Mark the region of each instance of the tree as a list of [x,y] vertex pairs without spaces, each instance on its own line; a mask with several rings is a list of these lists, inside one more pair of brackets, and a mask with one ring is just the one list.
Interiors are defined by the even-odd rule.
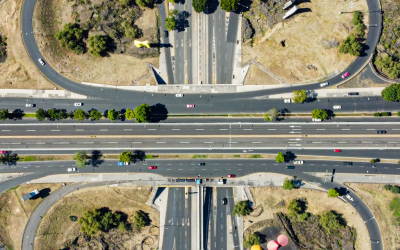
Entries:
[[175,29],[176,27],[176,20],[175,16],[171,15],[165,19],[166,24],[165,25],[168,31],[171,31]]
[[296,103],[303,103],[307,98],[307,96],[305,90],[297,90],[299,91],[294,90],[293,93],[293,102]]
[[80,152],[75,152],[74,158],[72,159],[76,160],[77,164],[77,167],[80,168],[84,168],[86,164],[86,161],[88,157],[86,153],[83,151],[78,151]]
[[142,123],[149,122],[151,118],[151,114],[152,115],[150,106],[147,104],[144,103],[139,106],[135,108],[134,112],[135,120],[138,123]]
[[371,163],[376,163],[377,161],[377,159],[373,158],[375,159],[371,159],[370,162]]
[[391,85],[387,87],[382,90],[381,95],[384,100],[391,102],[395,101],[399,101],[400,99],[400,84],[391,84]]
[[132,161],[134,157],[131,152],[127,151],[125,151],[121,153],[119,157],[119,160],[123,162],[130,162]]
[[250,206],[249,206],[247,201],[238,201],[240,202],[236,203],[232,212],[233,215],[244,216],[249,215],[251,211],[251,210]]
[[397,186],[391,186],[390,191],[395,194],[396,194],[400,193],[400,188]]
[[320,109],[316,109],[311,112],[311,114],[312,118],[324,120],[328,118],[328,114],[326,110]]
[[90,118],[93,120],[97,120],[97,121],[101,119],[102,117],[102,113],[99,111],[92,109],[90,113]]
[[[319,221],[320,225],[325,228],[329,234],[330,234],[332,230],[338,230],[341,226],[340,218],[338,214],[331,212],[333,211],[327,211],[329,212],[325,212],[320,216]],[[343,226],[345,226],[344,224]]]
[[109,110],[108,111],[108,116],[107,116],[109,120],[113,121],[114,122],[118,117],[118,112],[115,111],[115,109],[111,109]]
[[193,0],[192,3],[193,8],[197,13],[201,13],[205,11],[207,4],[207,0]]
[[135,118],[135,115],[133,110],[131,109],[127,109],[125,113],[125,115],[126,119],[131,120]]
[[62,109],[58,111],[58,119],[66,119],[68,118],[68,114],[65,109]]
[[118,230],[123,233],[126,232],[127,232],[127,228],[126,223],[122,222],[120,222],[118,226]]
[[135,38],[137,38],[138,34],[138,30],[136,26],[132,25],[132,22],[127,20],[123,21],[121,24],[122,28],[123,26],[124,32],[126,37],[134,39]]
[[8,109],[1,109],[0,112],[0,120],[4,120],[3,121],[9,118],[10,116]]
[[339,50],[340,53],[346,54],[348,53],[355,56],[359,56],[362,49],[361,43],[358,40],[354,34],[352,34],[350,35],[340,43]]
[[130,6],[132,4],[132,0],[119,0],[119,3],[123,6]]
[[121,216],[120,214],[116,213],[114,214],[109,211],[103,215],[101,219],[102,229],[102,230],[107,231],[111,228],[114,227],[115,227],[119,224],[119,220]]
[[285,161],[285,156],[283,152],[279,152],[276,157],[275,159],[277,163],[280,163]]
[[47,112],[42,108],[40,108],[36,111],[35,116],[38,121],[41,121],[45,119],[47,114]]
[[73,119],[77,119],[78,121],[82,121],[82,120],[86,119],[87,116],[86,112],[84,112],[80,107],[79,109],[75,110],[73,115]]
[[85,45],[82,39],[83,39],[84,30],[80,28],[79,24],[73,23],[67,23],[66,25],[65,23],[63,30],[59,31],[55,34],[55,37],[58,41],[61,46],[73,51],[77,54],[83,53],[85,50]]
[[139,210],[135,212],[134,217],[134,227],[138,229],[140,229],[144,227],[145,225],[149,224],[150,218],[149,220],[148,214],[142,211],[143,210]]
[[107,36],[97,35],[93,35],[89,37],[89,54],[98,57],[104,56],[106,54],[107,50],[108,37]]
[[154,2],[156,1],[153,0],[136,0],[136,4],[142,7],[147,7],[152,8],[154,6]]
[[283,185],[283,189],[288,190],[292,190],[295,186],[294,182],[292,181],[294,180],[285,179]]
[[399,78],[400,76],[400,64],[398,61],[397,62],[393,56],[386,54],[382,55],[384,56],[376,56],[375,59],[374,64],[383,71],[384,75],[385,74],[391,79]]
[[307,219],[310,215],[309,213],[305,212],[304,213],[298,214],[297,215],[298,220],[302,222],[304,222],[306,219],[307,221]]
[[264,121],[267,121],[271,122],[276,120],[279,114],[277,110],[278,109],[272,108],[271,109],[267,111],[264,115]]
[[353,14],[353,16],[352,21],[351,21],[353,25],[357,25],[361,23],[362,23],[363,15],[362,13],[358,11],[354,11]]
[[237,9],[237,7],[239,0],[221,0],[220,3],[221,9],[226,11],[229,12]]
[[294,215],[300,214],[302,210],[300,202],[298,200],[294,199],[295,200],[291,200],[287,207],[287,209],[289,212],[289,214],[293,216]]
[[339,195],[339,193],[336,189],[330,188],[328,192],[328,197],[338,197]]
[[84,214],[78,221],[81,226],[80,231],[85,233],[91,236],[95,234],[102,229],[101,218],[101,214],[99,210],[95,209],[91,210],[93,211],[85,211]]
[[386,185],[385,184],[383,188],[388,191],[391,189],[391,185],[387,184]]
[[247,239],[245,239],[243,243],[244,247],[248,248],[252,248],[250,247],[254,245],[259,245],[260,243],[260,236],[258,234],[252,233],[248,235]]
[[53,108],[54,109],[49,109],[47,112],[48,118],[51,120],[58,120],[59,118],[59,116],[57,110]]

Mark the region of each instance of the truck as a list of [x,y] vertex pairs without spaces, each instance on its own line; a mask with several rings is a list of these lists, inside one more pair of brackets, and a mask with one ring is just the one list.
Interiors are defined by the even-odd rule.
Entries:
[[218,181],[218,185],[224,185],[225,184],[225,180],[223,179],[219,179]]
[[202,181],[201,179],[196,179],[196,184],[199,185],[203,182]]
[[35,190],[34,190],[31,192],[22,196],[22,200],[25,201],[30,199],[38,194],[39,194],[39,190],[37,189]]

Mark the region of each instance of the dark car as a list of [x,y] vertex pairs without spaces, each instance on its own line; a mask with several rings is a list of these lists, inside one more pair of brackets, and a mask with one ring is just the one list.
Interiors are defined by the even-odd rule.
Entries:
[[359,92],[350,92],[346,94],[350,96],[353,95],[359,95]]
[[378,129],[377,134],[385,134],[388,133],[384,130],[379,130]]
[[227,198],[223,198],[222,201],[222,205],[226,205],[228,201],[227,202]]
[[205,166],[205,163],[200,163],[197,165],[201,166]]
[[343,162],[344,165],[353,165],[353,163],[351,162]]
[[295,167],[293,166],[286,166],[287,169],[295,169]]
[[168,35],[168,31],[164,31],[164,37],[166,37],[167,39]]

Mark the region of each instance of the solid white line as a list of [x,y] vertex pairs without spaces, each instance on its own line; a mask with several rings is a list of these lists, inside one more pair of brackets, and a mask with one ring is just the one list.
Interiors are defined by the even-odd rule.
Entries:
[[157,130],[155,129],[147,129],[150,130]]
[[275,129],[267,129],[270,130],[277,130]]
[[167,143],[165,142],[155,142],[158,143]]
[[34,130],[25,130],[28,131],[36,131]]
[[251,142],[254,143],[263,143],[261,142]]
[[291,129],[294,130],[302,130],[300,129]]
[[336,142],[339,143],[348,143],[346,142]]
[[108,129],[100,129],[100,131],[108,131]]
[[340,129],[343,130],[352,130],[350,129]]
[[215,143],[213,142],[203,142],[206,143]]
[[245,130],[253,130],[251,129],[242,129]]
[[319,130],[326,130],[324,129],[316,129]]
[[181,130],[179,129],[171,129],[174,130]]
[[314,143],[323,143],[321,142],[311,142]]
[[221,130],[229,130],[227,129],[218,129]]
[[377,130],[375,129],[366,129],[369,130]]
[[364,143],[373,143],[371,142],[361,142]]
[[1,130],[4,131],[12,131],[10,130]]
[[131,142],[134,143],[143,143],[141,142]]
[[238,143],[236,142],[227,142],[231,144],[234,143]]
[[395,144],[399,142],[387,142],[390,143],[392,143]]
[[203,129],[195,129],[198,130],[205,130]]
[[132,131],[132,129],[124,129],[124,131]]
[[182,143],[191,143],[189,142],[179,142]]
[[108,142],[112,144],[117,144],[119,142]]
[[50,130],[53,131],[61,131],[59,130]]
[[13,144],[22,144],[20,143],[10,143]]
[[36,144],[45,144],[45,142],[36,142]]
[[84,129],[76,129],[76,131],[84,131]]

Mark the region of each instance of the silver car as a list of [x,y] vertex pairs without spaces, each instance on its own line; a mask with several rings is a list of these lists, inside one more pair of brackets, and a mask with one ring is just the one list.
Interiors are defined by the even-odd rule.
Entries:
[[35,104],[26,104],[26,107],[35,107]]
[[45,63],[43,59],[39,58],[38,60],[41,65],[45,65]]

